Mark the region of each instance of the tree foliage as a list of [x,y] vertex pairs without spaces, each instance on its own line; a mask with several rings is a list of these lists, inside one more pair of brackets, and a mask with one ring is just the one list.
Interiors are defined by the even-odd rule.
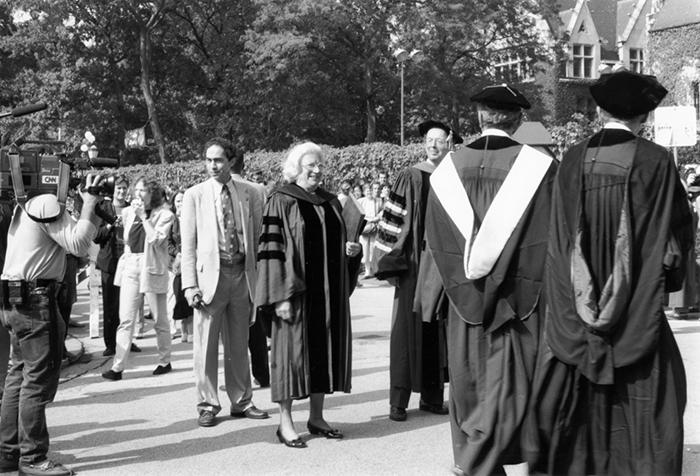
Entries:
[[[0,122],[0,145],[6,145],[19,135],[66,140],[76,150],[86,129],[92,131],[103,154],[121,157],[123,164],[187,160],[196,157],[202,144],[213,135],[228,137],[247,150],[282,150],[303,139],[337,147],[376,142],[398,142],[400,131],[400,68],[392,53],[398,48],[422,50],[422,62],[405,63],[406,127],[408,138],[415,137],[415,125],[429,117],[446,121],[459,131],[472,132],[473,115],[467,98],[480,87],[494,81],[492,65],[497,54],[507,49],[530,54],[534,60],[542,57],[543,45],[533,26],[536,15],[543,15],[547,1],[513,0],[157,0],[0,0],[1,106],[7,108],[43,99],[50,105],[47,111],[22,119]],[[125,131],[145,126],[151,145],[139,150],[124,148]]]

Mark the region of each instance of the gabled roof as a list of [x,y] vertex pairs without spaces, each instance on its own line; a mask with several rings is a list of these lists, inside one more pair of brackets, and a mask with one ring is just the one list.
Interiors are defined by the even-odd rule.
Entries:
[[700,0],[668,0],[655,16],[655,21],[650,31],[657,31],[689,25],[700,23]]
[[572,9],[576,6],[577,2],[577,0],[559,0],[558,5],[559,7],[559,11]]
[[560,4],[572,4],[571,8],[566,9],[559,12],[559,16],[562,22],[563,26],[563,31],[570,35],[573,33],[573,30],[586,0],[572,0],[565,2],[564,0],[560,0]]
[[618,0],[587,0],[588,8],[595,24],[597,32],[602,41],[601,46],[601,54],[604,58],[606,51],[613,52],[615,58],[617,57],[616,48],[617,50],[616,40],[617,6]]
[[639,17],[642,8],[647,0],[622,0],[618,3],[617,16],[617,25],[616,29],[617,35],[617,40],[624,42],[628,39]]

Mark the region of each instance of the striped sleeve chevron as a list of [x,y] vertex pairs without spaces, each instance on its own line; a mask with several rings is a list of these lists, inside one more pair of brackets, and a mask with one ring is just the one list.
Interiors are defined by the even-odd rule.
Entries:
[[382,213],[382,219],[379,224],[376,247],[389,253],[398,240],[398,238],[406,224],[407,209],[406,208],[406,198],[392,191]]
[[259,241],[259,249],[258,260],[274,260],[285,261],[284,244],[284,240],[282,230],[282,220],[280,217],[267,215],[263,217],[262,232]]

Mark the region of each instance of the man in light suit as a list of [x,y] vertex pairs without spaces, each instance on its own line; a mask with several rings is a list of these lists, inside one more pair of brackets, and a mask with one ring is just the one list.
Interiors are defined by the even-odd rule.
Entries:
[[252,402],[252,389],[247,346],[250,325],[254,322],[254,314],[251,310],[255,290],[257,241],[260,231],[261,221],[259,195],[250,184],[232,180],[230,160],[236,158],[236,148],[226,139],[215,138],[205,144],[203,156],[210,179],[187,190],[184,194],[181,225],[182,247],[182,284],[187,300],[194,309],[194,370],[198,397],[199,425],[206,427],[216,425],[216,416],[221,409],[217,391],[218,357],[218,342],[221,334],[224,350],[226,392],[231,402],[231,416],[258,419],[268,418],[269,414],[256,408]]

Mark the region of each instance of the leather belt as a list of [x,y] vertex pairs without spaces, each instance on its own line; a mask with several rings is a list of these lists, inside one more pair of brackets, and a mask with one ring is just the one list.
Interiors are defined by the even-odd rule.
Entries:
[[224,267],[232,267],[241,264],[245,262],[245,255],[242,253],[237,253],[230,258],[232,259],[220,258],[220,265]]

